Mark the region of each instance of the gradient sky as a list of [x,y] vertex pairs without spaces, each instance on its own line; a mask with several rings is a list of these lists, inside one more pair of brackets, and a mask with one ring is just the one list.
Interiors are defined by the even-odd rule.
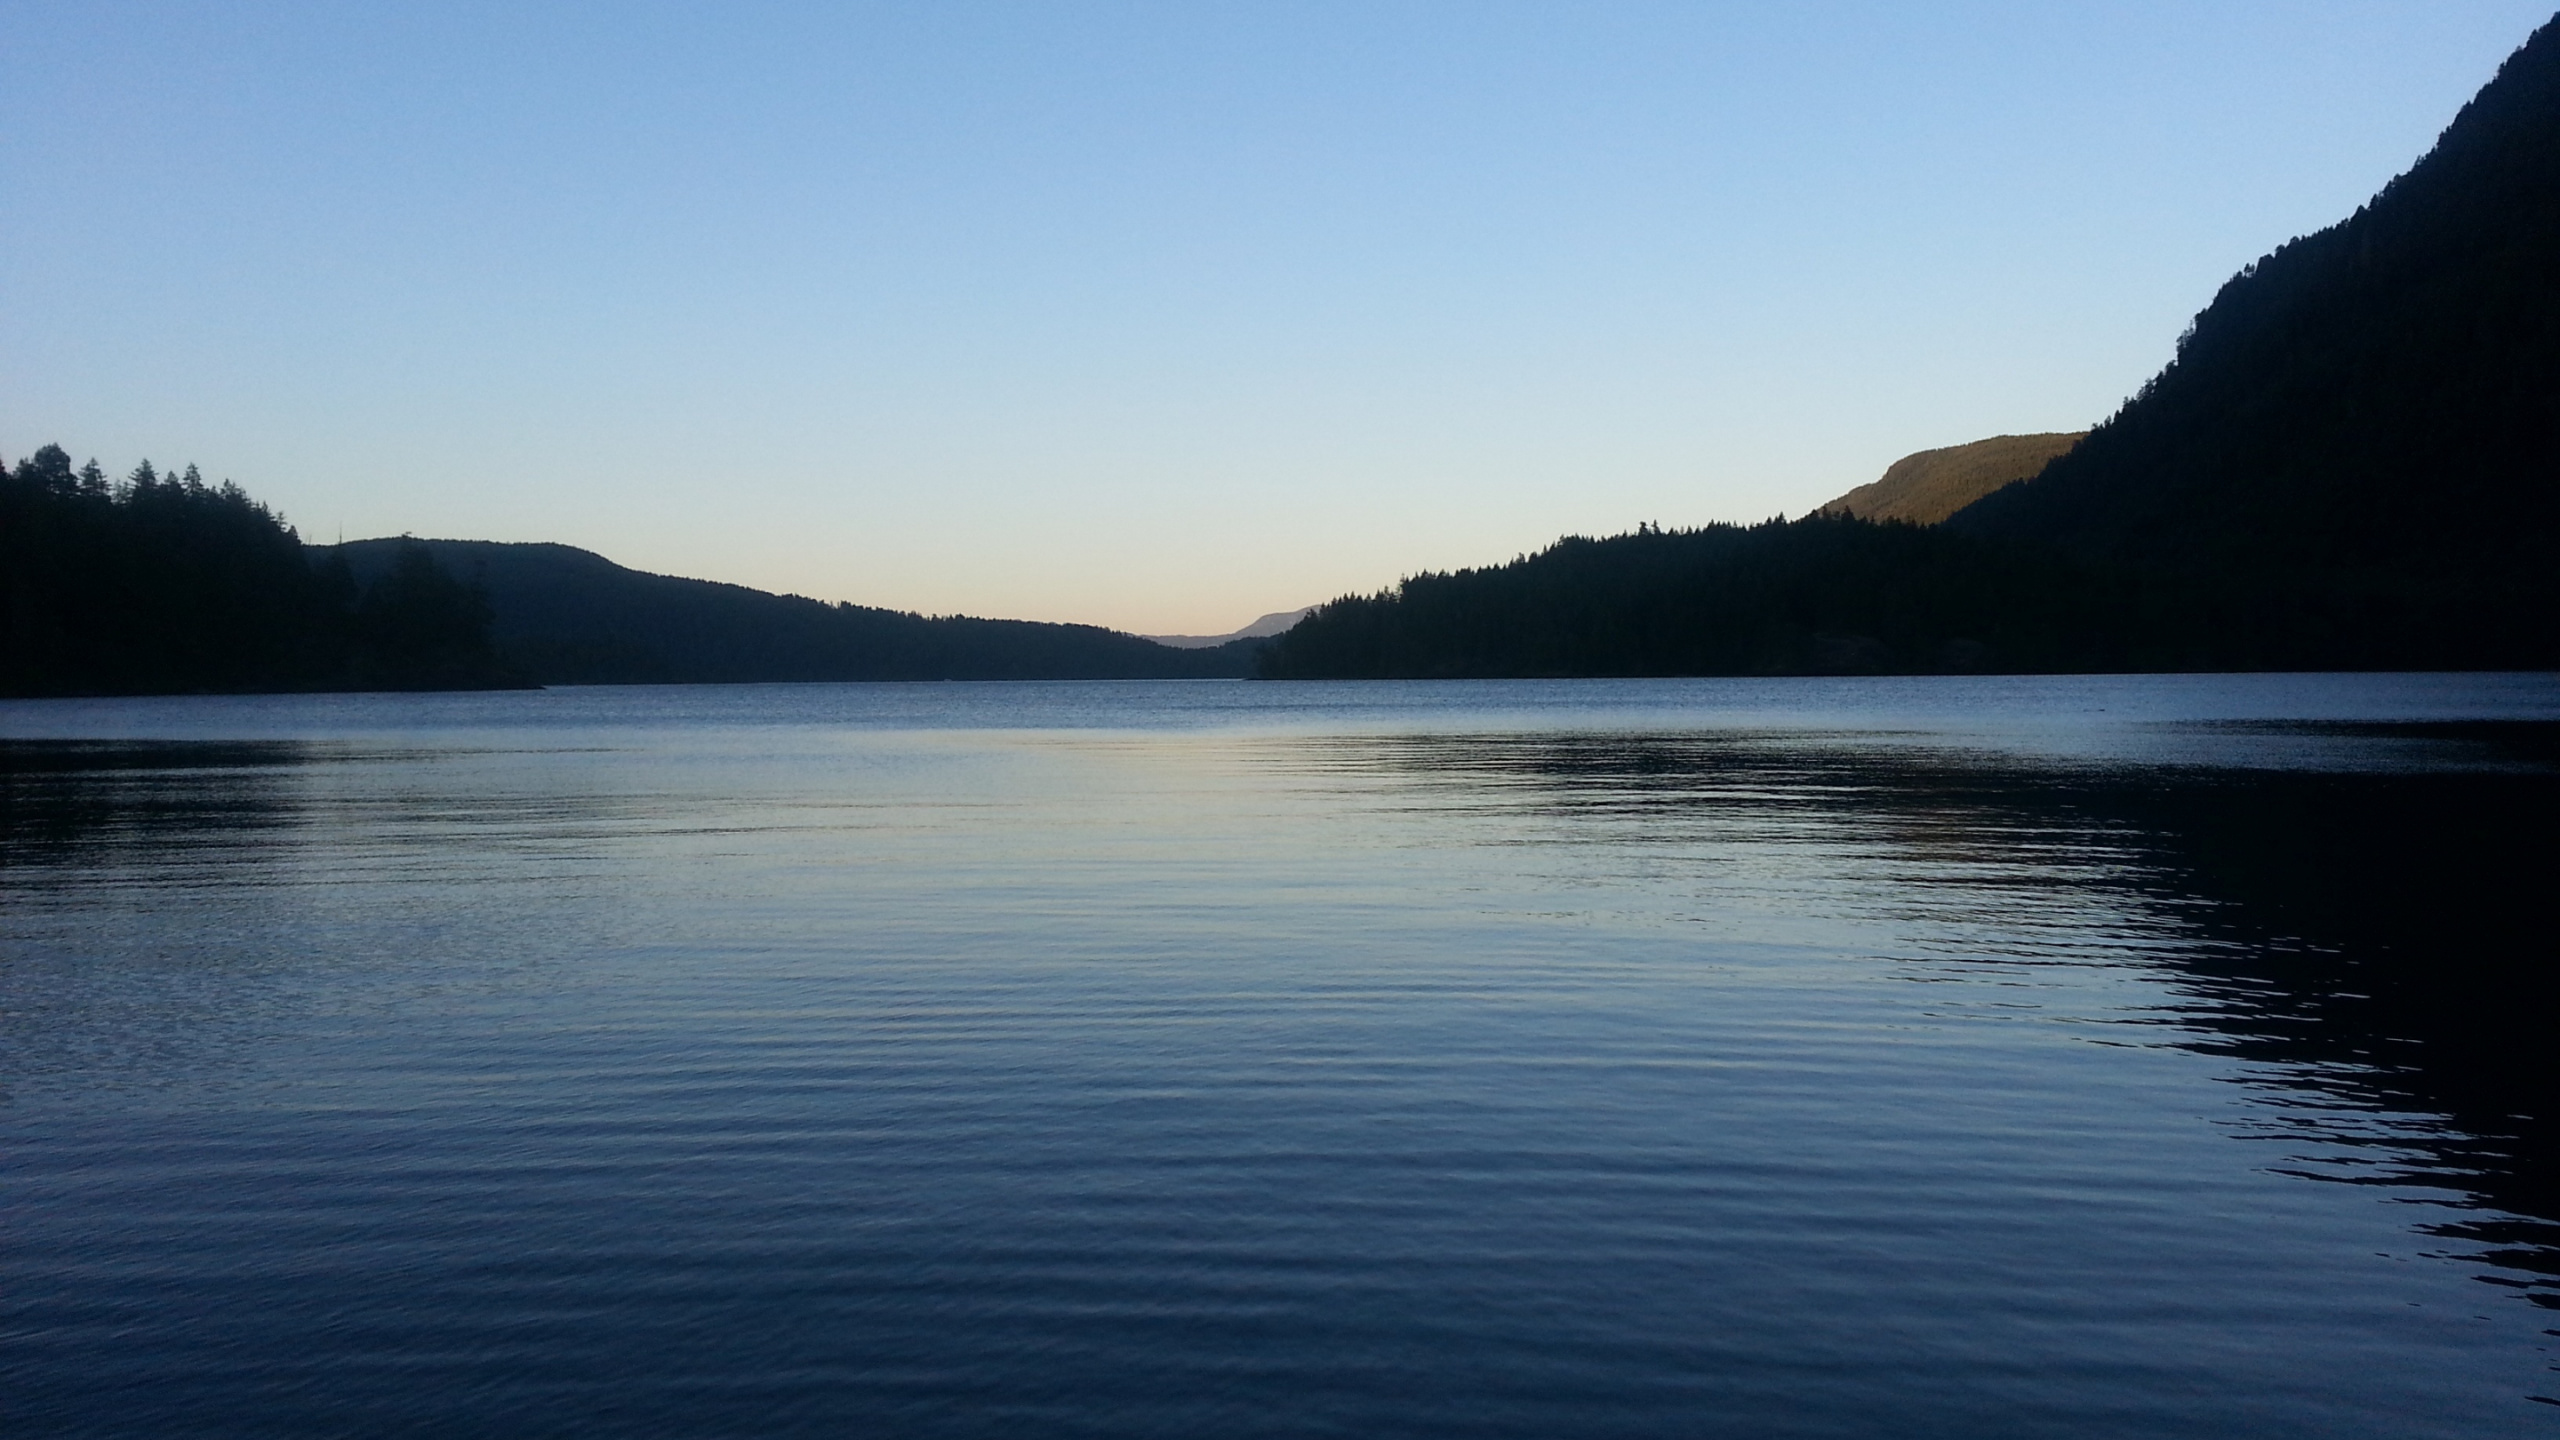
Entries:
[[2178,332],[2233,270],[2291,236],[2336,221],[2417,157],[2551,3],[1834,4],[166,5],[0,3],[0,453],[56,441],[120,474],[141,457],[237,479],[316,539],[394,534],[572,542],[638,567],[871,604],[1205,633],[1423,569],[1503,560],[1561,535],[1803,512],[1917,448],[2100,420],[2166,360]]

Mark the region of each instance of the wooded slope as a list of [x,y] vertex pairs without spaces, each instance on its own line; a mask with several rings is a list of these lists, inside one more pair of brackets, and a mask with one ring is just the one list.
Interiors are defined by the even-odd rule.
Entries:
[[2156,593],[2182,595],[2200,612],[2221,663],[2281,666],[2543,666],[2560,657],[2560,265],[2560,21],[2539,30],[2458,115],[2425,157],[2344,222],[2285,245],[2234,276],[2196,319],[2172,363],[2111,418],[2031,480],[1989,494],[1946,522],[1976,536],[2041,543],[2149,578]]
[[[960,617],[936,617],[764,592],[737,585],[645,573],[565,544],[432,540],[422,542],[442,566],[486,593],[498,651],[541,683],[655,683],[884,680],[1181,678],[1244,675],[1260,641],[1186,651],[1096,626]],[[360,583],[388,562],[398,542],[372,539],[336,547]]]
[[1847,514],[1870,520],[1899,520],[1922,525],[1936,524],[1999,488],[2033,477],[2076,443],[2084,432],[1997,436],[1961,445],[1921,451],[1894,462],[1879,479],[1856,488],[1819,508],[1824,512]]

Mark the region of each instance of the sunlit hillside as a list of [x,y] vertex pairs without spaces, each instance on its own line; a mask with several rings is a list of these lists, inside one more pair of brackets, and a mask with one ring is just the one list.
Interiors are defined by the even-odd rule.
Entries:
[[1894,462],[1879,479],[1856,488],[1820,507],[1824,512],[1843,513],[1870,520],[1902,520],[1917,524],[1935,524],[1997,489],[2035,476],[2052,460],[2071,449],[2084,432],[1995,436],[1966,444],[1921,451]]

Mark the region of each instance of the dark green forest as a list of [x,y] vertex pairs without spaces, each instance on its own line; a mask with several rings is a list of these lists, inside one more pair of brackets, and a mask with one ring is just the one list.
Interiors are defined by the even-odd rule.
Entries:
[[1095,627],[915,615],[634,572],[569,546],[387,540],[308,550],[280,519],[234,486],[140,468],[116,483],[51,445],[0,477],[0,691],[11,694],[468,686],[542,682],[1093,678],[1618,675],[2084,670],[2560,668],[2560,20],[2533,34],[2416,165],[2342,223],[2286,244],[2235,275],[2195,319],[2168,367],[2058,459],[1927,526],[1839,514],[1563,541],[1503,566],[1414,576],[1382,594],[1337,599],[1278,639],[1183,651]]
[[2209,631],[2196,648],[2222,665],[2468,667],[2552,665],[2560,598],[2560,22],[2537,31],[2450,125],[2430,153],[2346,221],[2283,246],[2230,279],[2181,340],[2174,360],[2119,412],[2033,479],[1986,496],[1947,523],[1979,536],[2040,543],[2145,577],[2151,589],[2182,595]]
[[[493,607],[495,644],[506,658],[542,683],[671,683],[789,681],[996,679],[1018,680],[1239,677],[1250,673],[1260,640],[1186,651],[1102,627],[955,616],[936,617],[765,592],[730,584],[634,571],[588,551],[564,545],[432,540],[421,542],[437,562],[483,587]],[[358,581],[371,578],[393,562],[399,542],[363,540],[318,553],[347,564]]]
[[2175,360],[2106,422],[2032,478],[1991,492],[1932,529],[1816,516],[1788,523],[1570,540],[1503,567],[1413,577],[1392,591],[1328,604],[1274,647],[1264,673],[1290,676],[1559,675],[1947,670],[2560,668],[2560,27],[2545,25],[2456,118],[2426,157],[2345,222],[2281,247],[2228,282],[2179,343]]
[[1543,552],[1498,567],[1417,575],[1388,593],[1335,600],[1274,641],[1260,672],[1272,678],[1887,673],[2138,668],[2137,642],[2120,595],[2095,571],[2044,551],[1914,525],[1818,513],[1798,520],[1639,532],[1603,539],[1568,537]]
[[147,462],[113,482],[92,462],[75,470],[65,450],[50,444],[0,475],[0,694],[37,695],[368,689],[482,688],[523,684],[494,654],[485,599],[437,566],[422,546],[405,545],[369,584],[360,585],[343,564],[311,564],[295,532],[234,484],[207,485],[194,467],[164,477]]
[[1250,672],[1261,640],[1186,651],[1098,627],[908,614],[632,571],[570,546],[394,539],[309,548],[282,519],[233,484],[207,485],[194,468],[166,477],[146,462],[120,482],[51,445],[0,475],[0,695],[45,695],[489,688],[553,683],[1238,677]]

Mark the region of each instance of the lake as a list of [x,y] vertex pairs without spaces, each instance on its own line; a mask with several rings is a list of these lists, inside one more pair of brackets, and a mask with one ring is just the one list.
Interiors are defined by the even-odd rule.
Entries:
[[1308,684],[1219,682],[599,688],[482,695],[184,698],[0,703],[0,1415],[10,1435],[1783,1436],[2466,1436],[2560,1433],[2560,1141],[2550,915],[2560,807],[2560,677],[2387,675]]

